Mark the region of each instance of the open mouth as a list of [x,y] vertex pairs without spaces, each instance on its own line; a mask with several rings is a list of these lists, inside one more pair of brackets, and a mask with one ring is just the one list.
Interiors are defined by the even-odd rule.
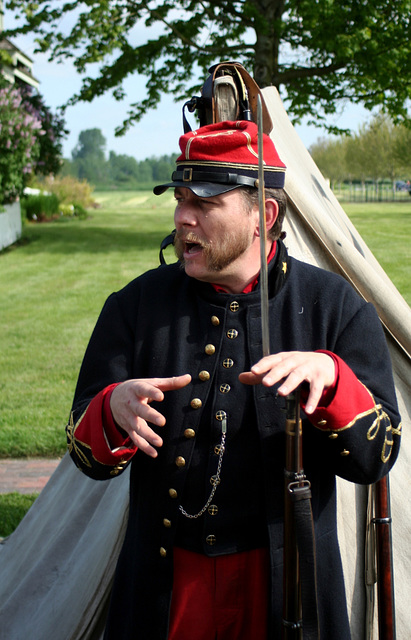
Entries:
[[203,249],[202,245],[200,243],[192,242],[185,242],[185,252],[190,255],[193,254],[197,253]]

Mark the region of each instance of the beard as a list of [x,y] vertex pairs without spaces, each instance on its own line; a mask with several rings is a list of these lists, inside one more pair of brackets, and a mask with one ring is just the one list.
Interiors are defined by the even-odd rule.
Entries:
[[252,241],[252,235],[248,229],[240,226],[235,232],[221,237],[214,242],[210,242],[198,236],[192,232],[185,233],[183,229],[177,232],[174,241],[174,247],[175,253],[183,269],[185,264],[184,257],[183,258],[187,243],[200,246],[205,259],[207,269],[211,272],[218,273],[222,271],[242,255],[248,248]]

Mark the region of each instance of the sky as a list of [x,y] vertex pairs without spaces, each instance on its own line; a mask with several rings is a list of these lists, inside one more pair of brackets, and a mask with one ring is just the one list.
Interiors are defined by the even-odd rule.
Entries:
[[[138,160],[179,152],[178,139],[183,132],[182,119],[182,108],[184,101],[176,103],[172,96],[164,96],[157,109],[149,112],[122,137],[115,136],[115,128],[122,123],[127,114],[128,101],[133,102],[140,100],[145,94],[145,77],[137,76],[128,80],[125,86],[128,98],[120,103],[108,94],[96,99],[90,103],[81,103],[68,107],[65,113],[66,128],[71,132],[63,142],[63,156],[69,158],[78,141],[80,132],[87,129],[96,128],[101,130],[106,140],[106,155],[111,151],[132,156]],[[81,77],[69,61],[60,64],[48,62],[46,55],[34,53],[34,45],[30,35],[15,37],[11,41],[33,60],[33,74],[40,82],[39,90],[46,104],[54,112],[70,98],[81,86]],[[369,120],[370,116],[369,112],[358,106],[348,105],[340,116],[335,116],[329,121],[338,126],[357,131],[360,124]],[[319,138],[327,135],[323,129],[303,124],[295,127],[307,149]],[[5,28],[11,28],[11,18],[6,5],[5,18]],[[195,128],[195,121],[192,117],[190,124]]]

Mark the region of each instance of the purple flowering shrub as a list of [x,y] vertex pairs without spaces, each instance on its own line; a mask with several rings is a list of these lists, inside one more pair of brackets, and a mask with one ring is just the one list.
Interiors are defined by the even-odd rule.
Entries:
[[31,108],[24,102],[20,90],[11,85],[0,87],[0,203],[9,203],[17,199],[22,192],[27,182],[28,178],[34,170],[38,159],[40,150],[39,137],[44,133],[41,120]]

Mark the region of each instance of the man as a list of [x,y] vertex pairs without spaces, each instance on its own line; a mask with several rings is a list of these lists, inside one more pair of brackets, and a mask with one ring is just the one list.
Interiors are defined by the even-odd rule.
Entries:
[[177,263],[145,273],[107,300],[91,338],[79,376],[68,432],[69,449],[76,464],[89,476],[103,480],[120,474],[131,461],[129,524],[116,573],[106,631],[106,639],[221,640],[263,640],[281,637],[283,535],[284,397],[301,384],[305,420],[303,427],[304,467],[311,484],[317,552],[318,604],[322,638],[347,640],[350,636],[336,529],[335,474],[357,483],[373,483],[389,471],[397,456],[401,430],[388,352],[375,309],[358,297],[342,278],[290,258],[280,237],[285,208],[284,167],[269,136],[264,136],[270,340],[271,355],[262,359],[259,283],[260,259],[259,242],[257,128],[252,122],[238,121],[208,125],[180,137],[181,154],[171,182],[154,188],[156,195],[174,187]]

